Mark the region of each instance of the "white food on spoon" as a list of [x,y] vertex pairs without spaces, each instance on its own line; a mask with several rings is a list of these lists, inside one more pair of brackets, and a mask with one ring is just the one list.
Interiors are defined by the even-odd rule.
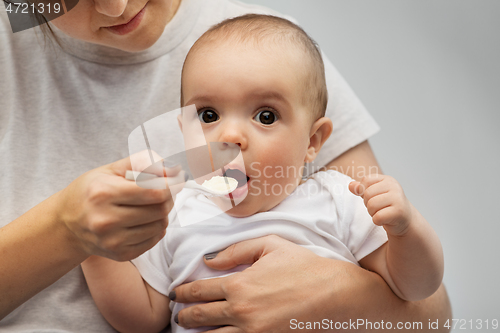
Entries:
[[229,177],[218,176],[214,176],[209,180],[205,180],[202,185],[204,187],[211,191],[223,194],[227,194],[232,192],[236,189],[238,185],[238,181],[236,179]]
[[[201,186],[193,180],[189,180],[185,183],[185,187],[188,188],[194,189],[206,195],[211,196],[223,196],[228,194],[234,191],[238,186],[238,181],[231,177],[214,176],[209,180],[204,181],[204,182]],[[141,174],[139,183],[143,183],[144,184],[151,180],[162,179],[164,178],[153,174],[137,172],[135,171],[127,170],[125,178],[128,180],[135,181]]]

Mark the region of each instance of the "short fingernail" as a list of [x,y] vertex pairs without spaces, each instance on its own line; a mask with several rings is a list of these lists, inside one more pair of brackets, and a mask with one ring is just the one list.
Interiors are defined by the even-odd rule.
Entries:
[[168,296],[171,301],[175,301],[176,297],[176,293],[174,290],[170,292]]
[[220,251],[216,251],[216,252],[209,253],[204,255],[205,260],[211,260],[215,258]]
[[174,317],[174,322],[177,324],[179,324],[178,316],[178,312]]

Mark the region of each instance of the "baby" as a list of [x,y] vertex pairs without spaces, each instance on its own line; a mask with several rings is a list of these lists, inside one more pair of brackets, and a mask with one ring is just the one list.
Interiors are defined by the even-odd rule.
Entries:
[[[407,199],[397,181],[390,177],[377,174],[367,176],[359,183],[333,170],[316,172],[304,182],[301,177],[304,164],[313,161],[332,130],[332,121],[324,116],[327,102],[327,94],[321,55],[314,43],[303,30],[287,20],[271,16],[248,15],[224,21],[207,31],[192,47],[185,61],[182,74],[182,106],[196,105],[195,118],[200,124],[207,142],[225,142],[235,145],[241,150],[240,157],[226,166],[226,174],[238,179],[238,188],[228,196],[221,198],[208,198],[194,190],[184,189],[177,195],[165,237],[152,249],[130,263],[120,263],[93,256],[82,265],[90,290],[99,309],[112,326],[121,331],[156,332],[165,327],[182,308],[182,304],[169,301],[168,295],[176,286],[189,281],[220,276],[222,272],[209,269],[203,262],[203,255],[221,250],[239,241],[274,234],[299,244],[324,257],[352,262],[379,274],[399,297],[406,300],[420,300],[434,293],[440,285],[443,273],[443,255],[439,240],[432,228]],[[190,125],[182,115],[179,122],[185,136]],[[219,203],[224,200],[233,202],[231,208],[224,212]],[[181,220],[195,220],[200,222],[189,226],[181,226]],[[172,321],[173,333],[186,330]],[[203,331],[205,327],[190,331]]]

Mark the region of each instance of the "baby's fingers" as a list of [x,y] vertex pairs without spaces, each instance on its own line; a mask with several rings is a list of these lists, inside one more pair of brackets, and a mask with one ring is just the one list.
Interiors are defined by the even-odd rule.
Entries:
[[[372,197],[365,203],[367,210],[370,215],[370,216],[374,217],[375,214],[383,209],[388,207],[392,205],[393,201],[392,197],[389,193],[385,193],[383,194],[377,195]],[[382,224],[377,223],[374,221],[375,224],[380,225]]]
[[361,197],[364,192],[364,188],[359,181],[351,181],[353,182],[349,183],[349,190],[354,194]]
[[372,186],[382,181],[388,177],[388,176],[381,174],[371,174],[362,178],[360,183],[364,186],[365,189],[367,189]]
[[377,174],[371,174],[373,175],[366,176],[360,181],[354,181],[349,184],[349,190],[354,194],[362,197],[366,200],[366,190],[372,186],[382,181],[383,181],[386,176],[385,175]]
[[[405,229],[408,224],[408,219],[404,217],[404,216],[401,212],[400,208],[391,205],[380,210],[375,213],[372,218],[373,221],[376,225],[389,227],[392,234],[400,234],[401,231]],[[388,232],[390,230],[386,229]]]

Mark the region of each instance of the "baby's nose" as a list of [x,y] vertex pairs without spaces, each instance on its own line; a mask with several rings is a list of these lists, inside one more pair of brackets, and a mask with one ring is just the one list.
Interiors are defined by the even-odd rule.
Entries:
[[247,145],[247,139],[243,129],[239,127],[235,126],[226,126],[226,127],[223,131],[220,138],[220,142],[226,142],[238,145],[241,149],[245,149]]

